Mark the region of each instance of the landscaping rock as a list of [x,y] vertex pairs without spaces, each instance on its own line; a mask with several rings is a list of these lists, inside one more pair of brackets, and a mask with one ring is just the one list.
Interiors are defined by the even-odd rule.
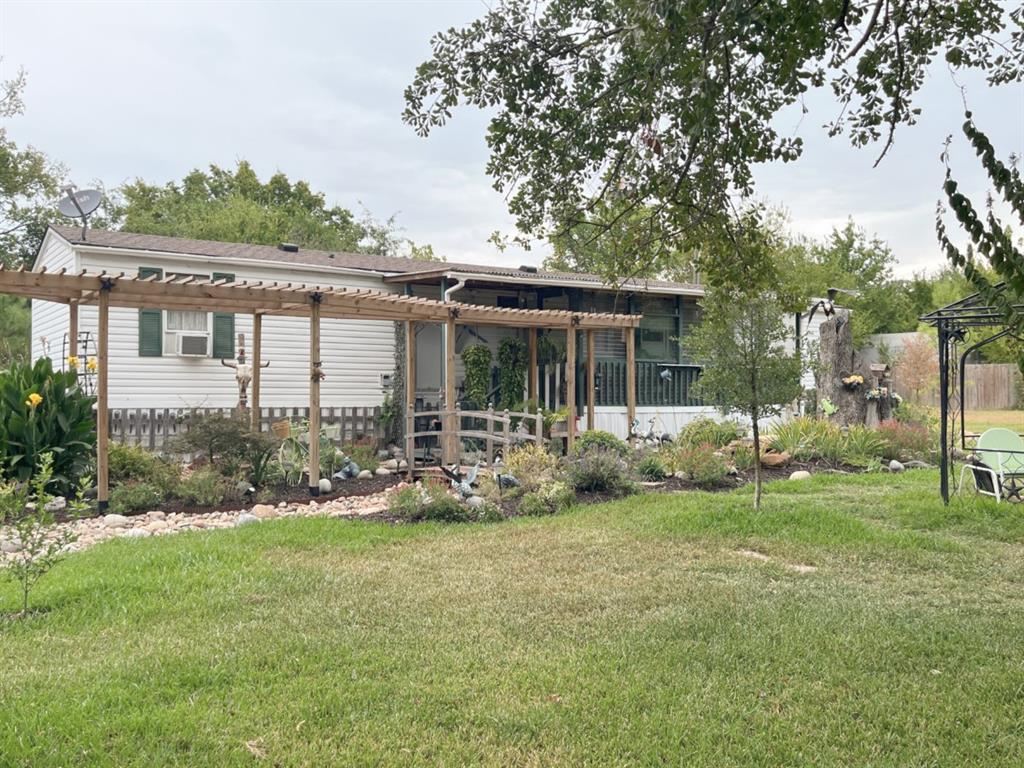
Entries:
[[888,467],[891,472],[897,473],[905,471],[905,466],[897,460],[893,459],[889,463]]
[[468,507],[475,510],[483,507],[486,503],[485,498],[478,496],[471,496],[464,501]]
[[134,528],[124,532],[122,535],[123,538],[144,538],[152,535],[151,531],[150,531],[145,528]]
[[934,466],[929,463],[917,460],[912,460],[904,463],[904,467],[907,469],[930,469]]
[[65,497],[61,496],[57,496],[44,505],[44,511],[48,513],[57,513],[66,510],[67,506],[67,501]]
[[398,469],[400,470],[404,470],[408,468],[408,462],[404,459],[403,459],[398,462]]
[[377,468],[375,474],[378,476],[387,476],[391,474],[391,472],[387,467],[381,466]]
[[156,533],[162,531],[167,530],[171,528],[171,524],[164,520],[155,520],[144,526],[144,529],[152,533]]
[[165,520],[167,516],[165,512],[160,510],[155,510],[147,513],[146,518],[153,520]]
[[373,477],[373,473],[368,470],[361,470],[357,476],[357,479],[363,480],[364,479],[369,479]]
[[391,471],[396,471],[399,467],[399,463],[397,459],[392,458],[388,460],[383,463],[383,467]]
[[791,480],[805,480],[811,478],[811,472],[804,470],[797,470],[792,472],[789,478]]
[[4,539],[0,541],[0,552],[11,554],[19,552],[22,548],[19,541],[12,539]]
[[251,515],[261,519],[269,519],[277,516],[277,508],[266,504],[255,504],[251,510]]
[[103,525],[107,528],[116,529],[126,527],[129,523],[129,519],[121,514],[108,514],[103,517]]
[[260,522],[260,518],[250,513],[244,513],[239,515],[236,521],[236,526],[242,526]]
[[328,494],[332,491],[333,487],[330,479],[324,478],[319,480],[318,486],[320,492],[324,494]]
[[781,467],[786,465],[791,461],[791,456],[786,452],[778,453],[771,452],[762,454],[761,459],[762,466],[769,467]]

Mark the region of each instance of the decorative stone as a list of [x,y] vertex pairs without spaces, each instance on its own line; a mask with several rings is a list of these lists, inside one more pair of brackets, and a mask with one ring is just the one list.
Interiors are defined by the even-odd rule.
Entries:
[[288,505],[287,502],[282,501],[277,505],[279,509],[286,509]]
[[802,470],[797,470],[792,472],[789,478],[791,480],[803,480],[810,479],[811,475],[810,471]]
[[780,453],[766,453],[761,455],[761,465],[767,467],[782,467],[789,463],[791,456],[786,452]]
[[251,510],[251,514],[256,517],[262,519],[267,519],[276,517],[277,513],[277,509],[271,505],[263,504],[255,504]]
[[383,466],[379,466],[375,472],[376,476],[387,476],[391,474],[391,471]]
[[907,469],[929,469],[933,468],[933,465],[923,461],[916,460],[912,460],[904,463],[904,467]]
[[21,549],[21,545],[19,541],[11,539],[0,540],[0,552],[11,554],[19,552]]
[[890,471],[896,473],[903,472],[905,469],[904,465],[896,459],[892,459],[889,464],[888,467]]
[[371,479],[374,475],[368,470],[361,470],[358,475],[357,478],[361,480],[367,479]]
[[319,489],[321,493],[330,493],[333,487],[330,479],[324,478],[319,480]]
[[129,519],[121,514],[108,514],[103,517],[103,525],[107,528],[116,529],[126,527],[129,523]]
[[124,538],[144,538],[152,535],[151,531],[150,531],[145,528],[134,528],[124,532],[122,536]]
[[67,507],[67,501],[65,497],[61,496],[57,496],[44,505],[44,511],[50,513],[55,513],[64,511]]
[[164,520],[155,520],[144,526],[144,529],[152,533],[154,533],[169,529],[172,525]]
[[404,470],[408,468],[408,462],[404,459],[403,459],[398,462],[398,469],[400,470]]
[[165,520],[167,516],[165,512],[158,510],[147,512],[147,518],[154,520]]
[[483,507],[486,503],[485,498],[478,496],[471,496],[466,499],[465,503],[468,507],[475,510]]
[[399,470],[399,463],[397,459],[392,458],[388,460],[383,463],[383,467],[391,471]]
[[239,515],[236,521],[236,526],[242,526],[260,522],[260,518],[250,513],[244,513]]

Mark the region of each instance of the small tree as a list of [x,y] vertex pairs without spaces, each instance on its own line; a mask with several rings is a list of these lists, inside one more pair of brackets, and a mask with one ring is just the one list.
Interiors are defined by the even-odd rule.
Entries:
[[783,406],[799,397],[801,364],[797,356],[784,350],[787,333],[783,322],[785,307],[770,293],[752,297],[739,297],[719,291],[710,291],[704,300],[702,323],[687,337],[687,345],[697,362],[703,366],[699,386],[705,397],[725,412],[738,412],[751,417],[754,443],[755,509],[759,509],[762,490],[759,420],[779,414]]
[[938,374],[938,358],[936,346],[923,334],[919,334],[907,342],[903,348],[898,361],[894,367],[896,380],[901,387],[905,387],[913,393],[913,401],[919,404],[922,391],[931,389],[936,385]]

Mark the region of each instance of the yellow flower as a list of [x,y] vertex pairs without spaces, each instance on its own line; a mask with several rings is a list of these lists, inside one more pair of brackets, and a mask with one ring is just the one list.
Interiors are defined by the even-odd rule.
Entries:
[[34,409],[43,401],[43,397],[37,393],[34,392],[29,395],[27,400],[25,401],[27,405]]
[[97,359],[94,357],[89,357],[87,364],[87,369],[92,372],[96,371],[98,367]]
[[77,356],[72,355],[68,357],[68,364],[70,368],[78,368],[79,360]]

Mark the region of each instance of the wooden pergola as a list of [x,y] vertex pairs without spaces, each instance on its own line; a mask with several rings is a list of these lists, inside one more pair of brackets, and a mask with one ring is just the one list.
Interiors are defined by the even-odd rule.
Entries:
[[[575,433],[576,331],[585,332],[587,348],[587,426],[594,428],[595,394],[594,331],[618,328],[624,332],[627,358],[627,422],[634,420],[636,399],[634,330],[640,324],[640,315],[504,308],[441,301],[371,290],[314,286],[298,284],[149,276],[144,278],[122,274],[5,270],[0,266],[0,293],[66,304],[70,310],[69,338],[78,338],[78,307],[96,305],[98,314],[97,341],[97,497],[101,511],[107,507],[109,496],[108,459],[108,366],[109,308],[190,310],[252,314],[253,324],[251,409],[255,428],[260,410],[260,361],[263,316],[308,317],[311,368],[309,379],[310,435],[320,433],[320,327],[322,319],[354,319],[404,322],[406,331],[406,408],[414,409],[416,348],[415,324],[434,323],[446,325],[444,392],[447,409],[455,404],[455,345],[457,325],[479,325],[521,328],[528,330],[528,398],[538,395],[537,329],[560,329],[566,331],[566,398],[569,405],[568,442],[571,448]],[[310,440],[309,483],[311,496],[319,494],[319,440]],[[452,441],[445,441],[445,462],[458,461]],[[441,425],[444,433],[457,433],[458,425]]]

